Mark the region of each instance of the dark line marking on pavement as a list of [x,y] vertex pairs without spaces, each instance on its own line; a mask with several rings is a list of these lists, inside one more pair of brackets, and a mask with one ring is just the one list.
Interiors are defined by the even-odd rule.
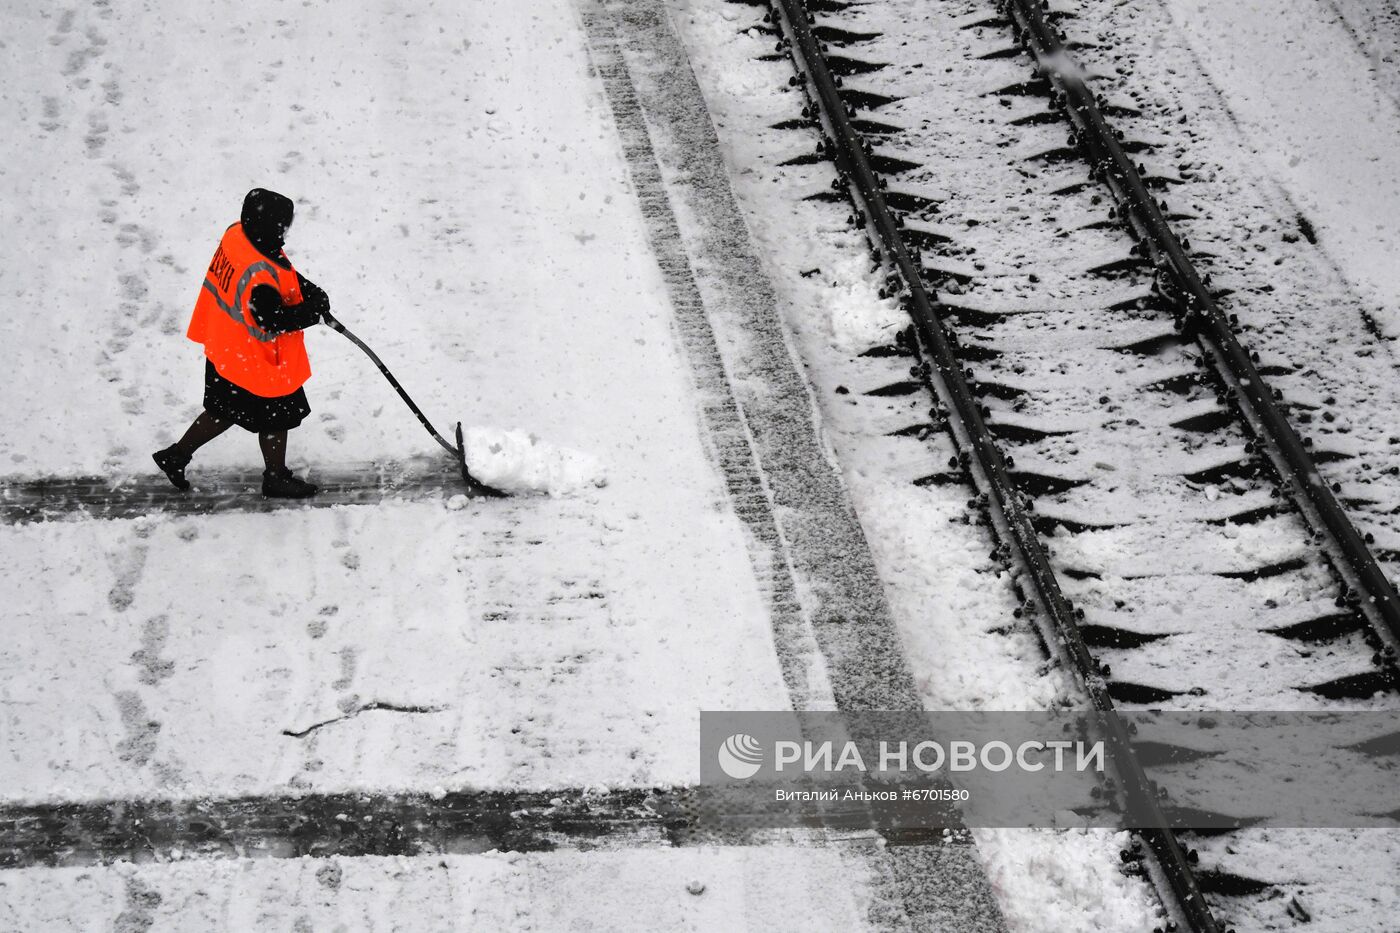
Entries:
[[261,495],[262,469],[194,469],[189,473],[194,489],[180,492],[152,467],[152,475],[117,477],[7,477],[0,481],[0,524],[21,524],[62,520],[131,519],[153,514],[190,515],[267,512],[348,505],[375,505],[387,500],[422,501],[469,494],[454,463],[442,457],[399,461],[378,461],[315,467],[308,477],[322,487],[315,497],[300,500],[268,499]]
[[[873,823],[869,809],[861,803],[823,805],[821,816],[792,814],[763,790],[753,789],[753,805],[720,787],[638,787],[599,791],[577,787],[528,791],[475,790],[433,794],[322,793],[181,800],[123,800],[0,806],[0,870],[200,859],[401,856],[636,847],[753,846],[801,843],[812,848],[833,844],[822,829],[869,835]],[[940,806],[889,845],[912,844],[939,853],[970,848],[966,833],[944,834],[942,827],[959,822],[953,809]]]
[[533,792],[479,791],[440,795],[316,794],[299,797],[257,797],[179,801],[103,801],[89,803],[0,807],[0,868],[53,867],[187,858],[377,856],[499,851],[530,852],[601,844],[610,839],[637,844],[678,845],[695,821],[687,790],[639,788],[594,795],[578,789]]

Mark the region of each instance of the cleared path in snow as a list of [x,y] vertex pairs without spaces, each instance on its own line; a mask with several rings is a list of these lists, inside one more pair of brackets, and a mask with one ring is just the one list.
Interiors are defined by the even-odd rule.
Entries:
[[174,489],[164,476],[122,477],[48,477],[14,480],[0,485],[0,522],[11,524],[60,520],[132,519],[157,515],[199,515],[276,511],[379,504],[387,500],[448,499],[465,491],[459,470],[445,458],[404,462],[367,462],[318,468],[313,477],[320,487],[316,497],[304,500],[268,499],[259,495],[262,468],[205,470],[201,473],[201,486],[184,493]]

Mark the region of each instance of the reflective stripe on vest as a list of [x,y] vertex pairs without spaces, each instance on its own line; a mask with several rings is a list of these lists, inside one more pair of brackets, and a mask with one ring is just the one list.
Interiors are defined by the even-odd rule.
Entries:
[[220,295],[216,284],[207,275],[202,287],[213,297],[219,308],[237,324],[243,327],[252,338],[264,343],[272,342],[277,335],[269,333],[257,326],[250,305],[250,295],[245,296],[248,284],[254,275],[261,271],[269,272],[275,281],[280,285],[277,267],[269,262],[258,262],[249,266],[241,276],[235,292],[234,303],[231,307]]

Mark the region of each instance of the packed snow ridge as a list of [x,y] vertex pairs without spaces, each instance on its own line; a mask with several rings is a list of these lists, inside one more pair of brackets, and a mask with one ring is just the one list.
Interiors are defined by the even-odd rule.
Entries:
[[607,483],[602,464],[594,456],[572,449],[550,445],[531,433],[476,426],[463,430],[466,459],[473,476],[484,483],[512,493],[543,492],[555,497],[576,493],[590,487],[604,487]]

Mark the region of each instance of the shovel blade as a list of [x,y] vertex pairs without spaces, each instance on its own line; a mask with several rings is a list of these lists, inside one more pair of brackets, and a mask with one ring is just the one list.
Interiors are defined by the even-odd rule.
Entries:
[[468,490],[469,495],[481,497],[502,498],[508,497],[507,493],[483,483],[472,476],[467,465],[464,444],[462,423],[457,422],[455,432],[456,451],[463,480]]

